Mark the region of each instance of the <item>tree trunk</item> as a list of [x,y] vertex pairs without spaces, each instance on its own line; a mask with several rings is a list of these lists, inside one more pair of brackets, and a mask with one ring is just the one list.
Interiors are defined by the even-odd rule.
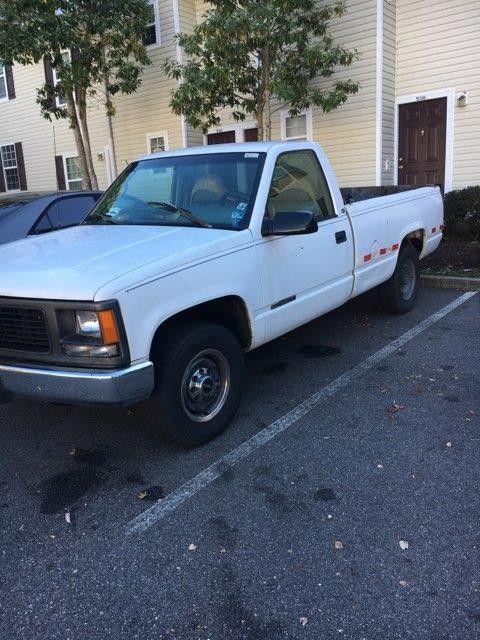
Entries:
[[258,139],[262,141],[267,141],[271,140],[271,116],[270,93],[270,54],[269,47],[266,45],[260,56],[260,83],[257,101],[257,115]]
[[91,188],[94,190],[98,190],[98,183],[93,163],[87,119],[86,98],[85,92],[82,90],[77,98],[77,104],[80,127],[82,135],[85,152],[85,157],[91,184]]
[[82,177],[82,185],[83,189],[90,190],[92,189],[92,185],[86,159],[86,154],[81,131],[79,127],[79,123],[75,103],[72,92],[67,92],[65,98],[67,105],[67,109],[70,117],[71,127],[73,130],[75,141],[77,149]]
[[111,152],[111,163],[112,177],[114,181],[118,174],[118,170],[116,158],[116,150],[114,137],[112,117],[110,114],[107,114],[108,127],[109,141]]
[[264,136],[263,117],[263,111],[261,107],[257,106],[256,115],[258,134],[257,133],[259,142],[264,140],[263,134]]
[[271,140],[271,112],[270,93],[268,89],[266,92],[264,111],[264,131],[265,129],[264,138],[267,142]]
[[[110,149],[111,151],[111,162],[112,178],[116,179],[118,172],[116,157],[116,151],[113,127],[113,117],[112,119],[113,106],[109,90],[109,78],[105,70],[104,77],[105,105]],[[106,69],[106,56],[104,48],[103,53],[104,68]]]

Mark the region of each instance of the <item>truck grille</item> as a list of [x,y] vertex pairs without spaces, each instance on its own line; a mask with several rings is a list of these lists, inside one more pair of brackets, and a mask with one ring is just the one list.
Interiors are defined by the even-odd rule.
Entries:
[[50,346],[46,321],[44,312],[40,309],[11,307],[7,306],[0,306],[0,349],[26,351],[37,353],[48,353],[50,350]]

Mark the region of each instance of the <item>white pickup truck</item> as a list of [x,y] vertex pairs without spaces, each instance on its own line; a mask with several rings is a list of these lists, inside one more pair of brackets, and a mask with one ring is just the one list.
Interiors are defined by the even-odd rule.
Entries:
[[131,164],[109,188],[82,225],[0,247],[0,387],[6,393],[59,402],[130,404],[151,397],[160,430],[185,446],[200,444],[219,434],[231,420],[241,400],[245,353],[335,308],[373,287],[378,287],[384,308],[402,314],[414,306],[419,284],[418,260],[435,250],[442,238],[443,218],[442,196],[439,187],[424,187],[345,204],[331,168],[319,144],[278,142],[200,147],[152,155]]

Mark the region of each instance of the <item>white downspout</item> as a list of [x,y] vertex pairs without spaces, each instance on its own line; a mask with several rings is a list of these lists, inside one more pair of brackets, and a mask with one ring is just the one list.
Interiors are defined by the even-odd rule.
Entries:
[[375,164],[376,182],[376,186],[381,186],[382,182],[382,153],[383,133],[382,129],[383,109],[383,24],[384,20],[383,13],[383,4],[384,0],[377,0],[376,19],[376,92],[375,105],[376,123],[375,128],[376,152]]

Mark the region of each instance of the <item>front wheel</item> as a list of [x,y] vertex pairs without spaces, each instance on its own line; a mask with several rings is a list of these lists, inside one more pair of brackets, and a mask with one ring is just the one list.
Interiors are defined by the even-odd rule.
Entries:
[[237,411],[241,397],[245,367],[242,350],[239,343],[232,333],[224,327],[210,322],[200,322],[181,325],[165,333],[154,357],[156,372],[156,389],[152,398],[154,410],[161,430],[169,439],[185,446],[194,446],[203,444],[220,434],[228,425]]
[[400,250],[395,270],[391,278],[380,286],[378,290],[383,307],[388,311],[398,314],[403,314],[411,310],[415,305],[418,293],[419,285],[419,255],[417,250],[411,244],[404,244]]

